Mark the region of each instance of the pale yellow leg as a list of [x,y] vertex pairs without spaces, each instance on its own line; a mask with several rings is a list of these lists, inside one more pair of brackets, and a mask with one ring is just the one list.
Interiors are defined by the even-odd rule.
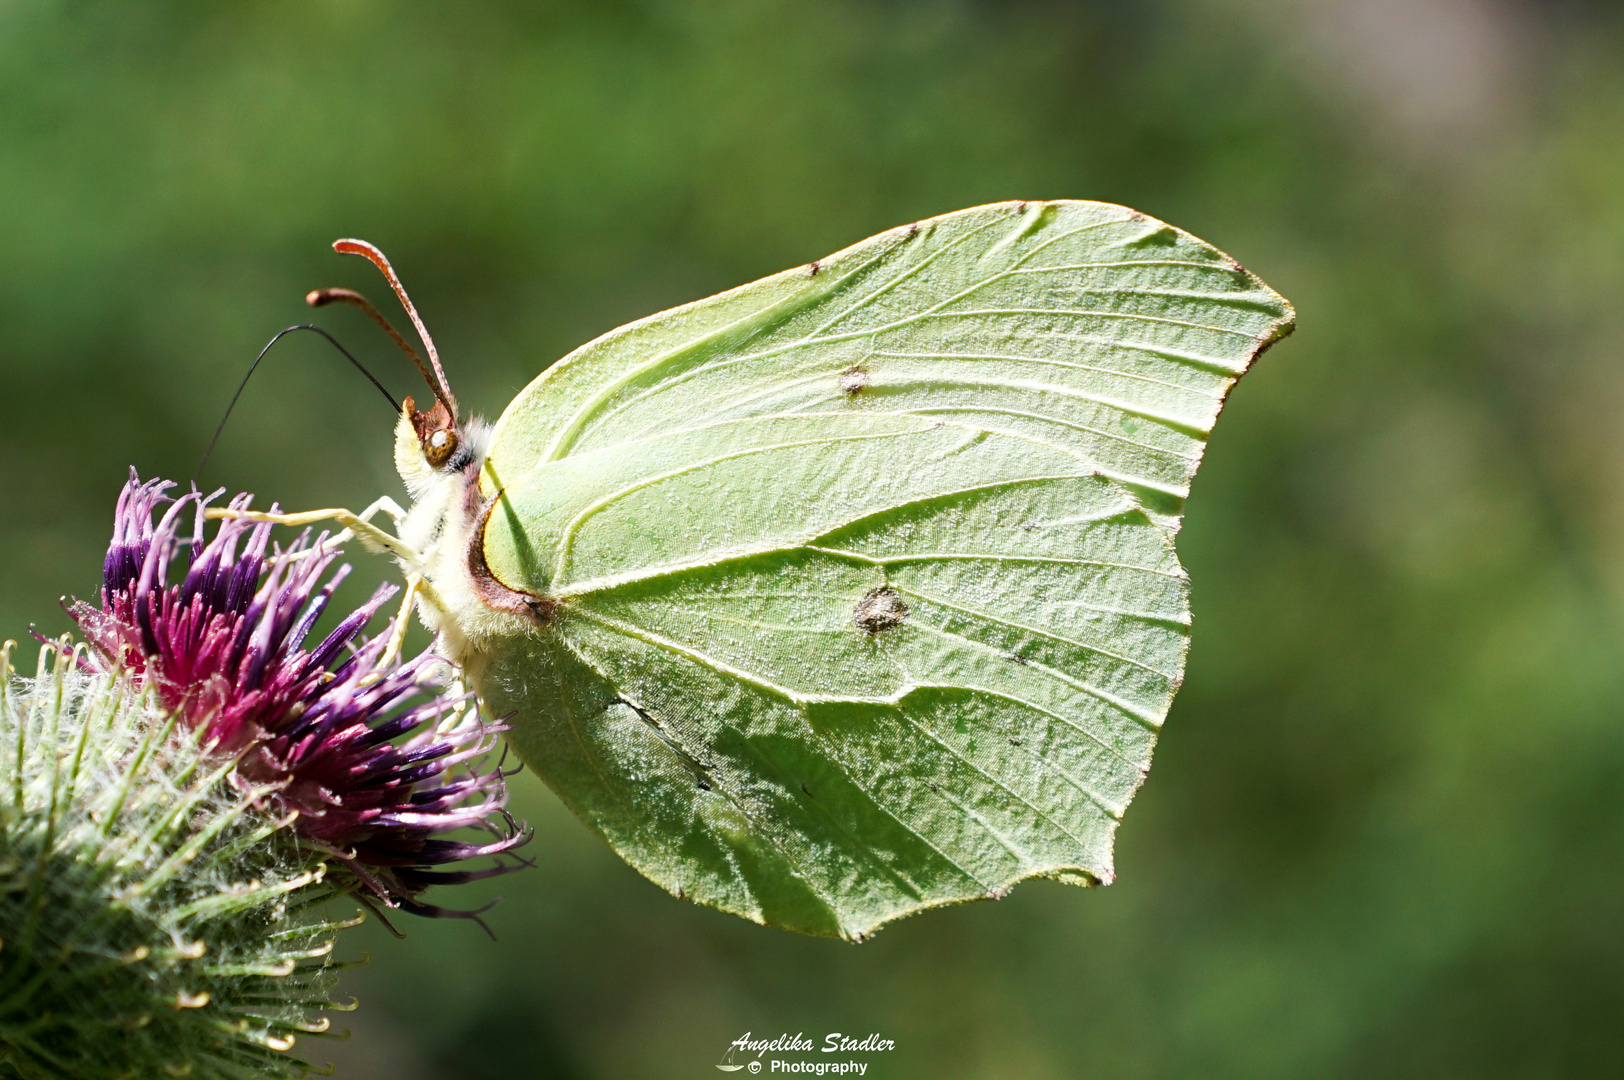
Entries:
[[[406,516],[406,512],[391,497],[383,496],[376,500],[356,516],[364,522],[369,522],[380,512],[386,514],[398,530]],[[331,543],[344,543],[354,535],[348,528],[333,536]]]
[[[420,565],[422,555],[396,537],[371,524],[369,519],[382,511],[398,525],[407,514],[393,499],[386,496],[375,501],[359,514],[340,508],[333,508],[289,514],[236,510],[228,508],[209,508],[205,516],[215,519],[235,518],[291,526],[302,526],[324,521],[335,521],[344,528],[328,540],[326,544],[336,544],[355,537],[371,550],[389,552],[408,566]],[[437,590],[416,571],[408,572],[401,608],[384,655],[385,665],[392,664],[401,650],[415,602],[419,600],[442,613],[447,609]]]
[[[407,576],[402,600],[389,639],[377,665],[380,672],[386,671],[392,667],[399,657],[419,593],[425,584],[420,574],[411,574]],[[369,676],[362,683],[369,684],[382,678],[382,673]]]
[[[390,497],[382,496],[356,515],[361,521],[369,523],[374,516],[381,512],[387,515],[398,530],[406,516],[406,512]],[[341,545],[356,537],[355,531],[350,528],[345,528],[328,539],[327,543],[331,546]],[[363,545],[374,551],[372,545],[363,537]]]
[[[419,553],[394,536],[373,525],[362,516],[346,509],[333,508],[289,514],[222,508],[211,508],[206,511],[206,517],[217,519],[231,518],[266,522],[287,526],[301,526],[331,520],[342,525],[345,533],[361,540],[363,545],[373,550],[386,551],[398,558],[414,565],[421,560]],[[368,515],[384,508],[373,505]]]

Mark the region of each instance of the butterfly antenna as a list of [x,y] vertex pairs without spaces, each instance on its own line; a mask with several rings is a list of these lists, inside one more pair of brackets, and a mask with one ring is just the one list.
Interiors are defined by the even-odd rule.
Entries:
[[436,396],[448,409],[454,418],[458,415],[455,399],[451,392],[431,336],[387,258],[376,246],[360,239],[341,239],[333,242],[333,249],[340,254],[360,255],[372,262],[385,276],[412,322],[428,354],[435,378],[428,380]]
[[400,406],[378,380],[326,330],[311,324],[297,324],[281,330],[262,349],[251,364],[232,397],[192,477],[193,487],[213,452],[229,418],[256,369],[272,347],[286,335],[302,330],[315,332],[327,340],[382,393],[395,413],[400,412]]
[[416,366],[430,386],[434,387],[437,381],[432,370],[417,351],[362,293],[345,288],[324,288],[310,291],[305,298],[306,303],[313,308],[336,302],[350,305],[360,309],[379,326]]

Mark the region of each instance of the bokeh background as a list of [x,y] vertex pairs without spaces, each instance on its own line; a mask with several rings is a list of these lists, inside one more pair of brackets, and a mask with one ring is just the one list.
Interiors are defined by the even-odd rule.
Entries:
[[[130,4],[107,0],[0,0],[0,633],[65,631],[59,594],[94,595],[114,497],[128,467],[186,480],[242,369],[275,330],[306,318],[305,290],[338,283],[384,293],[369,267],[327,250],[335,236],[369,237],[392,255],[434,331],[462,398],[493,414],[552,358],[623,321],[820,256],[889,226],[988,200],[1070,196],[1123,202],[1178,224],[1228,250],[1297,303],[1301,328],[1239,385],[1211,443],[1179,545],[1196,589],[1194,651],[1149,781],[1119,833],[1119,883],[1099,891],[1028,882],[1006,900],[918,916],[857,947],[762,929],[671,899],[630,871],[527,776],[517,806],[537,827],[538,869],[493,883],[495,946],[469,924],[410,922],[404,943],[371,924],[350,936],[374,960],[345,978],[362,1002],[350,1042],[310,1047],[346,1080],[704,1077],[738,1035],[878,1031],[898,1043],[868,1073],[880,1077],[1612,1077],[1624,1073],[1624,32],[1617,5],[1499,0],[555,0],[547,3],[404,0]],[[349,505],[394,493],[387,407],[326,345],[305,334],[272,352],[203,478],[297,506]],[[357,312],[316,315],[404,394],[412,373]],[[358,591],[389,572],[359,555]]]

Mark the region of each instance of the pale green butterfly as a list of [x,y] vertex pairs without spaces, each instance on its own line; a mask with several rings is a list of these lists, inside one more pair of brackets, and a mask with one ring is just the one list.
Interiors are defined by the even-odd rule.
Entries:
[[[1119,205],[1058,200],[980,206],[885,232],[822,260],[621,327],[581,347],[537,376],[492,426],[461,418],[428,333],[381,252],[358,240],[334,248],[371,257],[393,285],[427,348],[435,407],[421,413],[408,398],[397,429],[396,464],[414,503],[276,517],[287,524],[334,518],[399,560],[421,616],[494,715],[509,718],[511,746],[619,855],[669,892],[768,924],[858,940],[889,920],[933,906],[1002,894],[1026,877],[1109,883],[1115,826],[1145,775],[1158,731],[1182,677],[1189,627],[1187,580],[1172,547],[1188,488],[1227,391],[1261,351],[1293,329],[1291,305],[1226,255],[1184,232]],[[396,519],[398,537],[366,523],[379,510]]]

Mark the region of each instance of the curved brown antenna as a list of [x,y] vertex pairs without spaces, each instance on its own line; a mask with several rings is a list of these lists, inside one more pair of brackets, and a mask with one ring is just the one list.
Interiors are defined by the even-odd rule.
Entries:
[[358,308],[368,315],[381,328],[415,365],[436,394],[440,398],[434,373],[421,356],[388,320],[376,308],[363,294],[353,290],[337,287],[311,290],[304,299],[310,307],[321,307],[334,302],[344,303]]
[[437,398],[446,405],[454,419],[458,414],[457,407],[431,337],[390,263],[380,250],[368,242],[357,239],[339,239],[331,245],[337,253],[363,256],[373,263],[385,276],[412,322],[425,347],[436,378],[428,380]]

